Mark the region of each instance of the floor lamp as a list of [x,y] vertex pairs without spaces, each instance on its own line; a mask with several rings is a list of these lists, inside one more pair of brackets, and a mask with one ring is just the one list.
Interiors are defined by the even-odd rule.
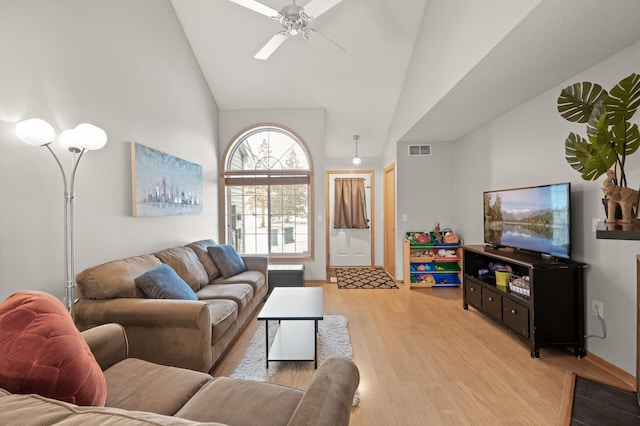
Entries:
[[75,195],[74,191],[76,171],[81,158],[87,150],[98,150],[105,146],[107,139],[106,133],[101,129],[89,123],[81,123],[73,129],[66,130],[61,133],[59,139],[59,144],[73,154],[70,179],[68,180],[64,167],[50,145],[55,140],[55,132],[52,126],[42,119],[34,118],[17,123],[15,128],[16,134],[20,140],[29,145],[46,147],[54,158],[62,174],[64,189],[64,212],[65,220],[64,224],[65,268],[66,277],[64,302],[72,317],[76,293],[75,270]]

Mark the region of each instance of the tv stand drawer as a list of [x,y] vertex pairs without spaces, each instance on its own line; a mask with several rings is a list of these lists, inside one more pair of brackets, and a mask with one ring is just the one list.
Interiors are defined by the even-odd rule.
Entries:
[[476,283],[474,279],[467,276],[465,277],[466,281],[465,290],[465,297],[468,303],[476,308],[480,308],[482,303],[482,295],[481,297],[482,288],[480,284]]
[[504,324],[516,332],[527,338],[529,337],[529,309],[504,297],[502,302],[503,306],[503,313],[502,320]]
[[482,291],[482,309],[487,313],[498,320],[502,321],[502,296],[496,292],[492,291],[485,287]]

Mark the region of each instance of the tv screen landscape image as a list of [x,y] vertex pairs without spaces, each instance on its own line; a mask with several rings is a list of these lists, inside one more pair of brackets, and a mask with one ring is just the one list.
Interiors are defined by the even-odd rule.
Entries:
[[566,259],[570,258],[571,227],[570,222],[570,183],[561,183],[534,187],[520,188],[484,192],[484,243],[495,246],[516,248]]

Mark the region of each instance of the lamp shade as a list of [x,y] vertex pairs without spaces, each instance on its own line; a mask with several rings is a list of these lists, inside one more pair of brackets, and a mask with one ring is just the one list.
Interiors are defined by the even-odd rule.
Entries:
[[16,134],[20,140],[29,145],[36,146],[41,146],[52,142],[55,138],[55,132],[52,126],[44,120],[37,118],[33,118],[16,123],[15,130]]
[[88,150],[98,150],[104,147],[107,141],[107,135],[105,131],[98,127],[89,123],[81,123],[75,127],[74,132],[75,139],[80,146]]
[[60,145],[71,152],[81,152],[82,148],[79,143],[77,133],[74,129],[68,129],[63,131],[60,135],[59,140]]

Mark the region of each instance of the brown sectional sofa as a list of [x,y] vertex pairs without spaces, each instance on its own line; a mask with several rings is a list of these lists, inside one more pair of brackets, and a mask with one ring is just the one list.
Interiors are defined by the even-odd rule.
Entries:
[[127,335],[123,327],[117,324],[107,324],[82,332],[83,336],[105,376],[107,387],[106,407],[84,407],[32,394],[13,394],[0,388],[0,424],[33,425],[65,424],[70,425],[105,424],[130,425],[192,425],[197,424],[242,426],[313,425],[348,426],[352,399],[359,382],[359,374],[356,366],[349,360],[342,358],[330,358],[317,370],[311,383],[306,391],[265,383],[226,377],[215,378],[202,372],[156,364],[128,357]]
[[[86,269],[77,275],[78,299],[74,306],[74,319],[79,329],[84,330],[103,324],[114,322],[123,325],[128,336],[130,356],[160,364],[206,372],[210,371],[234,341],[251,318],[266,296],[268,288],[267,281],[268,258],[264,256],[242,256],[248,270],[230,277],[222,278],[206,247],[217,245],[213,240],[201,240],[182,246],[170,248],[154,253],[109,262]],[[146,299],[136,285],[135,278],[163,263],[168,264],[196,293],[198,301],[160,299]]]

